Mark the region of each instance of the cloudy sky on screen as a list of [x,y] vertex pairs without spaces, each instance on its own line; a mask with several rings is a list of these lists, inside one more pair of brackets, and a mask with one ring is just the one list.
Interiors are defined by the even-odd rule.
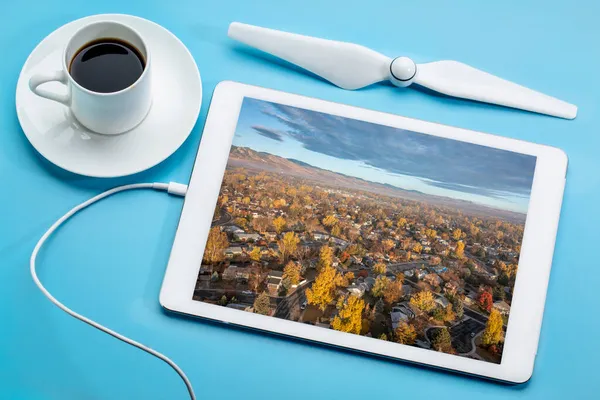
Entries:
[[526,213],[532,184],[536,157],[419,133],[269,102],[246,98],[243,103],[233,144],[237,146],[246,147],[283,157],[296,159],[317,167],[375,182],[389,184],[403,189],[416,190],[428,194],[466,200],[496,208]]

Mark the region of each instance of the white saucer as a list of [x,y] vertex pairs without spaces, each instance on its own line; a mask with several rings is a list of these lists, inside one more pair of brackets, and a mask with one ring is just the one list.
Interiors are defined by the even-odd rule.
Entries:
[[[68,23],[47,36],[30,54],[20,74],[16,91],[16,106],[18,118],[25,135],[36,150],[52,163],[64,169],[78,174],[95,177],[119,177],[143,171],[159,163],[176,151],[190,134],[198,117],[202,96],[201,78],[194,59],[183,43],[168,30],[150,21],[130,15],[108,14],[91,16]],[[107,136],[93,133],[81,126],[71,115],[64,105],[33,95],[28,86],[29,79],[34,73],[54,71],[61,68],[61,50],[72,34],[84,24],[107,18],[128,24],[143,36],[152,52],[153,61],[153,102],[150,112],[144,121],[131,131],[116,136]],[[50,90],[65,91],[65,87],[55,82],[46,84]]]

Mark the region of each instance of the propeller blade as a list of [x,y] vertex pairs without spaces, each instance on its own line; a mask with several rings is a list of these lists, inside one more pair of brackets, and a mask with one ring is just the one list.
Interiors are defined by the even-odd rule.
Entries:
[[439,61],[418,65],[414,83],[445,95],[505,106],[568,119],[574,119],[577,114],[577,107],[574,105],[500,78],[462,63],[454,61]]
[[379,53],[362,46],[345,42],[328,40],[295,34],[234,22],[230,26],[228,32],[229,37],[273,55],[307,70],[344,89],[355,90],[388,79],[391,59]]

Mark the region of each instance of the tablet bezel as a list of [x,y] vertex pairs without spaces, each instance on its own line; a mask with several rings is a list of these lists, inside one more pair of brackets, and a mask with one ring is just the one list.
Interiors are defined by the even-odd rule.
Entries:
[[[514,383],[523,383],[531,377],[535,360],[563,194],[567,164],[567,155],[561,149],[433,123],[234,82],[226,81],[218,84],[213,94],[210,107],[160,294],[160,303],[167,310],[303,339],[349,349]],[[244,97],[249,97],[433,135],[536,156],[537,159],[517,275],[501,364],[497,364],[341,332],[292,321],[245,312],[197,301],[192,299],[208,233]]]

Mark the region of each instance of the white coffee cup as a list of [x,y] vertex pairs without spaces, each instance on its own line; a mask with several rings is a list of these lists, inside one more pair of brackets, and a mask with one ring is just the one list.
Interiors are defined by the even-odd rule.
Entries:
[[[121,23],[108,20],[99,22],[91,23],[81,28],[74,34],[66,45],[62,57],[62,67],[59,71],[36,74],[29,79],[29,86],[32,91],[39,96],[56,101],[69,107],[74,117],[83,125],[90,130],[98,133],[111,135],[123,133],[137,126],[147,115],[152,102],[151,83],[151,61],[150,52],[147,45],[140,34],[133,29]],[[108,93],[94,92],[83,87],[75,81],[69,72],[69,67],[72,60],[86,44],[103,38],[118,39],[129,44],[139,51],[145,62],[145,67],[140,77],[132,85],[119,91]],[[50,81],[57,81],[65,85],[67,89],[66,93],[58,93],[45,89],[39,86]]]

